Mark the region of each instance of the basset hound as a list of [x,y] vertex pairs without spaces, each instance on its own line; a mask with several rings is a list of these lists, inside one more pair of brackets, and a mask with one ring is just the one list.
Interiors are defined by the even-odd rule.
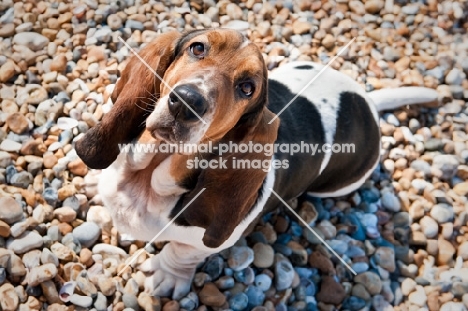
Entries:
[[[341,196],[356,190],[369,176],[379,161],[380,139],[378,110],[414,103],[430,102],[438,98],[435,91],[423,88],[402,88],[397,90],[366,93],[352,78],[332,69],[325,69],[317,80],[302,90],[322,69],[323,65],[310,62],[291,62],[268,74],[260,49],[239,32],[226,29],[193,30],[186,33],[172,32],[164,33],[143,48],[139,54],[152,70],[136,57],[130,59],[111,96],[114,105],[99,124],[89,130],[75,145],[77,153],[89,167],[102,170],[98,189],[105,205],[109,209],[118,230],[140,240],[151,241],[181,210],[187,208],[158,236],[158,241],[169,241],[160,252],[140,265],[143,271],[152,272],[146,281],[145,289],[155,295],[180,298],[189,292],[196,266],[208,256],[232,246],[250,225],[265,211],[270,211],[281,204],[274,191],[286,202],[307,192],[319,197]],[[318,146],[353,143],[355,152],[303,152],[293,153],[276,150],[273,155],[262,152],[242,152],[236,149],[225,152],[221,157],[228,161],[225,167],[196,167],[187,165],[197,159],[212,160],[221,159],[216,148],[208,152],[124,152],[119,149],[120,144],[133,143],[158,146],[188,143],[199,145],[209,143],[219,144],[296,145],[314,144]],[[233,167],[237,160],[268,162],[270,167]]]

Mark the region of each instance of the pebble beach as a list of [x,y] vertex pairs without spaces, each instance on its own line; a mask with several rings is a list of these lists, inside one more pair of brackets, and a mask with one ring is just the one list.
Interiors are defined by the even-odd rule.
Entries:
[[[235,2],[206,0],[181,1],[93,0],[19,2],[0,0],[0,311],[140,310],[327,311],[339,310],[414,311],[468,311],[468,1],[344,0],[328,1],[282,0],[270,1],[240,0]],[[320,199],[309,196],[305,202],[288,202],[313,229],[355,271],[356,276],[336,257],[286,207],[265,215],[250,234],[230,248],[210,257],[197,268],[190,293],[178,301],[165,297],[153,297],[144,292],[145,275],[137,266],[161,250],[164,243],[149,244],[130,266],[126,267],[132,255],[145,247],[146,242],[132,240],[117,231],[97,192],[98,171],[87,169],[72,146],[111,109],[107,94],[132,54],[119,37],[137,51],[164,31],[225,27],[240,30],[261,48],[268,68],[273,69],[289,61],[308,60],[326,64],[351,40],[356,40],[330,66],[354,78],[367,91],[404,86],[424,86],[437,90],[440,99],[431,105],[406,107],[381,113],[380,123],[382,136],[381,163],[360,189],[344,197]]]

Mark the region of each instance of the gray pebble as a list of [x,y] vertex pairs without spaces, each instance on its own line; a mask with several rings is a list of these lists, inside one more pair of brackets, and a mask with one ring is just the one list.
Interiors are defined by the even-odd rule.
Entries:
[[437,204],[433,206],[430,212],[430,216],[434,219],[440,224],[448,222],[452,220],[453,220],[454,214],[453,207],[447,204]]
[[282,261],[278,261],[275,265],[275,286],[278,291],[280,291],[288,288],[291,286],[294,276],[294,271],[293,267],[290,262],[285,260],[280,260]]
[[82,296],[77,294],[73,294],[70,299],[70,302],[75,305],[83,308],[87,308],[91,306],[93,302],[93,300],[91,297],[87,296]]
[[33,180],[33,176],[29,172],[25,171],[21,171],[21,172],[14,174],[11,179],[10,182],[13,186],[19,187],[25,189],[31,184]]
[[17,238],[13,240],[8,244],[7,248],[11,250],[17,254],[22,254],[27,252],[33,249],[40,248],[43,244],[43,240],[41,236],[35,231],[27,231]]
[[134,309],[135,310],[139,310],[139,307],[138,303],[137,298],[135,295],[131,294],[125,294],[122,296],[122,300],[125,306],[125,307]]
[[73,237],[80,242],[81,245],[85,247],[91,247],[98,239],[100,237],[101,231],[100,227],[95,223],[93,222],[86,222],[81,225],[77,227],[73,230]]

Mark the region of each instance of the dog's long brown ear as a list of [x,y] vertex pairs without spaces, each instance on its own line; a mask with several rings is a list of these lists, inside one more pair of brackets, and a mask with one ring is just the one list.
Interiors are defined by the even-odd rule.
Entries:
[[[119,153],[118,143],[128,143],[138,136],[144,128],[144,119],[153,108],[152,101],[159,97],[161,81],[138,57],[132,56],[125,68],[111,96],[114,105],[110,112],[104,116],[101,122],[87,132],[83,138],[76,142],[75,149],[82,160],[90,167],[96,169],[102,169],[107,167],[115,160]],[[155,40],[142,49],[139,54],[142,59],[162,78],[166,70],[173,60],[176,42],[181,34],[177,32],[170,32],[161,35]]]
[[[185,196],[179,207],[184,207],[199,193],[206,188],[187,208],[181,216],[185,222],[191,225],[202,227],[206,229],[203,239],[205,246],[212,248],[216,248],[223,244],[247,215],[259,197],[259,192],[268,173],[261,168],[251,169],[232,168],[233,161],[261,161],[272,159],[263,153],[231,153],[227,156],[223,155],[223,159],[227,160],[226,165],[229,169],[205,169],[200,174],[195,189]],[[276,141],[279,124],[279,119],[275,120],[272,124],[268,124],[275,115],[265,107],[256,116],[257,120],[256,125],[247,129],[235,128],[225,136],[225,140],[230,140],[234,138],[236,143],[246,143],[251,142],[261,144],[272,144]],[[244,130],[244,137],[238,142],[236,135]]]

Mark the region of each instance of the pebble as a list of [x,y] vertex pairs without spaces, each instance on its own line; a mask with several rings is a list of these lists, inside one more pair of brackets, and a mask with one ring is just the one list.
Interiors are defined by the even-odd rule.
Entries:
[[388,192],[384,192],[382,195],[381,200],[383,207],[389,211],[394,212],[399,212],[401,208],[401,205],[399,199],[392,193]]
[[420,221],[421,230],[427,238],[433,238],[437,236],[439,230],[438,229],[438,225],[436,221],[432,218],[428,216],[424,216]]
[[380,293],[382,288],[382,283],[378,275],[372,272],[368,271],[354,277],[354,281],[358,283],[361,283],[365,288],[371,295],[375,295]]
[[254,282],[256,286],[264,292],[266,292],[271,287],[272,281],[271,277],[267,275],[262,273],[262,274],[257,275]]
[[43,242],[42,236],[35,231],[26,231],[21,235],[10,242],[7,247],[8,249],[13,251],[16,254],[23,254],[33,249],[42,248]]
[[69,223],[75,220],[77,213],[76,215],[76,211],[75,211],[70,207],[64,206],[66,207],[62,207],[55,209],[53,213],[54,215],[59,221]]
[[415,289],[416,290],[409,294],[408,299],[409,302],[415,305],[423,308],[427,301],[427,297],[423,287],[419,285],[418,284],[415,288]]
[[235,271],[239,271],[244,269],[248,267],[254,260],[254,254],[253,250],[247,247],[243,246],[235,246],[230,248],[230,253],[228,259],[228,263],[229,267]]
[[13,175],[10,180],[11,185],[13,185],[13,186],[25,189],[32,183],[33,179],[33,177],[31,173],[25,171],[21,171]]
[[12,284],[6,283],[0,286],[0,304],[1,310],[6,311],[16,311],[19,304],[19,300],[18,296],[15,292],[15,289]]
[[42,35],[38,33],[32,32],[23,32],[15,35],[13,39],[13,43],[15,44],[27,46],[30,50],[34,51],[38,51],[43,49],[49,42],[49,39]]
[[341,284],[335,281],[335,280],[332,276],[324,275],[321,282],[321,288],[316,297],[318,301],[328,304],[339,305],[343,301],[346,296],[345,290]]
[[0,219],[10,225],[15,223],[23,218],[23,212],[21,207],[19,203],[14,199],[10,197],[0,197],[0,206],[3,206],[0,210]]
[[226,302],[226,298],[213,283],[206,283],[200,292],[199,295],[200,302],[208,306],[215,307],[221,307]]
[[248,305],[248,298],[246,294],[244,293],[238,293],[229,299],[229,306],[232,310],[236,311],[240,311],[245,309]]
[[450,180],[456,174],[458,165],[459,165],[458,161],[455,156],[451,155],[446,155],[442,154],[440,155],[436,155],[433,160],[432,166],[436,169],[441,171],[442,172],[442,176],[441,177],[446,180]]
[[93,303],[93,301],[92,297],[86,296],[82,296],[77,294],[73,294],[70,299],[70,303],[75,305],[79,307],[85,308],[89,308]]
[[99,226],[96,224],[92,222],[86,222],[81,225],[77,227],[73,230],[73,234],[74,238],[78,240],[82,246],[86,247],[90,247],[95,244],[95,243],[99,238],[101,234],[101,230]]
[[19,143],[13,140],[9,139],[4,139],[0,144],[0,150],[6,151],[9,152],[14,152],[18,153],[21,149],[22,145]]
[[343,309],[346,309],[352,311],[357,311],[363,309],[366,305],[366,301],[363,299],[358,297],[352,296],[351,296],[347,298],[346,299],[343,303]]
[[274,251],[272,247],[270,245],[262,243],[258,243],[253,246],[254,258],[253,263],[256,267],[261,268],[268,268],[272,266],[274,261]]
[[442,204],[437,204],[433,206],[430,212],[430,216],[440,224],[442,224],[448,222],[452,220],[454,216],[453,207],[447,204],[441,203]]
[[281,260],[276,263],[274,267],[275,267],[275,286],[278,291],[281,291],[286,289],[290,287],[293,281],[295,273],[293,267],[290,262],[285,260]]
[[251,307],[261,306],[264,302],[265,298],[265,295],[263,291],[259,288],[253,285],[249,285],[245,292],[248,298],[248,306]]
[[17,112],[9,115],[6,120],[6,123],[11,130],[12,131],[17,134],[22,134],[29,129],[29,122],[27,118],[23,115],[22,114]]
[[55,265],[51,263],[48,263],[41,266],[35,267],[29,272],[28,277],[28,282],[30,286],[36,286],[46,281],[48,281],[52,279],[57,275],[58,271]]

